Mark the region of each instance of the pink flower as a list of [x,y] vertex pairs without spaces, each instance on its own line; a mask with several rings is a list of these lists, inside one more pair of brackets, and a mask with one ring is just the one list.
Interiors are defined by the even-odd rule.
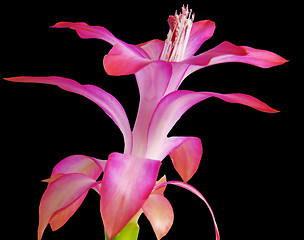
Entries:
[[[195,173],[199,165],[203,150],[200,139],[193,137],[167,137],[169,132],[182,115],[192,106],[210,97],[219,98],[227,102],[243,104],[264,112],[275,113],[277,111],[252,96],[238,93],[230,94],[222,94],[210,92],[197,92],[182,90],[177,90],[182,81],[191,73],[201,68],[223,62],[242,62],[251,64],[261,67],[271,67],[287,61],[273,53],[248,47],[241,47],[225,42],[210,50],[194,57],[201,44],[212,36],[214,29],[214,23],[210,21],[202,21],[194,23],[188,8],[183,8],[181,14],[168,17],[170,30],[166,41],[154,40],[136,46],[128,44],[114,37],[109,31],[102,27],[90,26],[84,23],[58,23],[53,27],[68,27],[76,30],[81,38],[101,38],[114,46],[104,58],[104,65],[107,72],[112,75],[119,75],[135,73],[140,93],[140,103],[135,126],[131,129],[127,116],[122,106],[115,97],[96,86],[90,85],[82,85],[71,79],[53,76],[49,77],[14,77],[5,79],[14,82],[21,82],[42,83],[55,85],[67,91],[79,94],[89,99],[101,107],[120,129],[123,135],[125,144],[124,153],[111,153],[107,160],[99,160],[95,158],[81,155],[75,155],[65,158],[55,166],[50,178],[46,180],[48,186],[41,200],[38,233],[39,240],[49,223],[54,231],[63,226],[79,207],[90,189],[97,191],[101,195],[100,210],[106,232],[110,239],[114,237],[131,221],[136,221],[140,214],[144,213],[150,221],[158,239],[167,234],[173,222],[173,212],[171,204],[163,195],[166,184],[175,185],[186,189],[194,193],[207,204],[214,222],[216,239],[219,239],[219,233],[212,210],[204,197],[193,187],[186,183]],[[156,181],[161,162],[169,154],[171,158],[175,168],[185,182],[173,181],[167,182],[165,178]],[[103,171],[103,180],[97,180]]]

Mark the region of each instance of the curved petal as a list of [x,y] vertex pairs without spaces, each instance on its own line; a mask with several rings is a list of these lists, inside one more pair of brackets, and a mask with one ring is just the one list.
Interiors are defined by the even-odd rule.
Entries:
[[170,203],[163,195],[159,194],[151,194],[143,206],[143,211],[150,222],[156,235],[158,240],[160,239],[167,234],[171,227],[173,223],[174,217],[174,215],[172,207]]
[[156,190],[163,187],[164,186],[170,184],[178,186],[190,191],[200,198],[200,199],[204,201],[208,208],[210,212],[214,223],[216,238],[216,240],[220,240],[220,237],[218,227],[215,218],[214,214],[210,206],[207,201],[201,193],[196,189],[192,186],[184,182],[174,181],[170,181],[161,184],[155,187],[154,190]]
[[198,55],[184,60],[183,62],[194,65],[204,66],[208,66],[221,63],[232,62],[238,62],[245,63],[257,66],[263,68],[267,68],[283,64],[288,61],[276,54],[269,51],[251,48],[252,47],[241,46],[237,46],[227,41],[220,44],[214,48],[210,50]]
[[172,74],[172,68],[170,63],[162,61],[155,61],[148,66],[142,69],[135,74],[140,94],[140,101],[136,120],[133,131],[133,149],[132,154],[143,158],[146,148],[148,126],[154,111],[157,105],[164,95],[170,81]]
[[[261,101],[249,95],[242,94],[238,93],[232,94],[223,94],[208,92],[196,92],[181,90],[170,93],[165,97],[164,97],[158,105],[153,115],[149,128],[148,134],[147,153],[146,157],[154,159],[158,159],[160,154],[158,149],[162,149],[167,137],[167,135],[171,129],[183,114],[191,107],[197,103],[206,99],[210,97],[216,97],[228,102],[233,103],[237,103],[249,106],[254,108],[258,110],[270,113],[274,113],[278,112]],[[166,116],[165,118],[162,116]]]
[[82,85],[75,81],[67,78],[58,77],[54,76],[46,77],[33,77],[25,76],[23,77],[4,78],[5,80],[16,82],[42,83],[56,85],[61,88],[67,91],[73,92],[81,95],[89,99],[94,102],[105,111],[105,112],[115,123],[120,129],[123,134],[125,143],[125,153],[130,153],[132,148],[132,135],[128,119],[126,114],[123,108],[116,98],[112,96],[112,95],[97,87],[92,85]]
[[[43,195],[40,203],[39,212],[38,240],[40,240],[46,227],[50,221],[52,217],[72,204],[77,209],[86,195],[89,189],[97,184],[95,180],[83,174],[75,173],[70,173],[62,176],[48,185],[47,189]],[[68,218],[63,222],[57,221],[55,228],[62,226]],[[71,216],[71,212],[69,212],[68,216]]]
[[160,59],[161,54],[164,47],[165,42],[161,40],[155,39],[154,40],[148,41],[148,42],[137,45],[138,46],[144,50],[146,52],[150,59],[155,61]]
[[202,144],[200,139],[195,137],[188,137],[183,139],[186,140],[176,148],[170,153],[170,157],[172,160],[174,166],[177,171],[182,178],[184,182],[186,182],[190,180],[197,170],[199,166],[201,159],[203,151]]
[[86,156],[84,155],[72,155],[60,161],[54,168],[52,172],[51,177],[57,174],[58,174],[81,173],[86,175],[95,180],[99,177],[101,173],[104,169],[106,164],[106,160],[99,160],[95,158]]
[[192,26],[189,38],[184,57],[187,58],[193,56],[203,43],[207,40],[212,37],[215,29],[215,23],[209,20],[203,20],[205,21],[194,22]]
[[108,54],[106,55],[105,56],[103,62],[105,70],[107,74],[115,76],[132,74],[135,73],[147,65],[152,61],[146,58],[145,58],[136,51],[133,50],[135,49],[128,48],[123,45],[119,44],[115,44]]
[[98,26],[90,26],[87,24],[83,22],[60,22],[50,27],[55,28],[69,28],[75,30],[80,37],[85,39],[94,38],[101,39],[113,45],[122,41],[118,39],[109,31],[106,28]]
[[130,155],[115,153],[109,155],[107,164],[104,173],[101,191],[101,213],[106,232],[110,239],[116,236],[131,219],[141,208],[144,203],[151,193],[156,181],[156,179],[161,162],[144,158],[140,158]]

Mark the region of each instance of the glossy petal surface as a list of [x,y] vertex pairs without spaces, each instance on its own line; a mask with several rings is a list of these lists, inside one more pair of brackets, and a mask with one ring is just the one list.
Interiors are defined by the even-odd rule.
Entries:
[[144,158],[140,158],[130,155],[115,153],[109,154],[109,157],[104,174],[101,191],[101,213],[106,231],[110,239],[116,236],[122,229],[141,208],[144,203],[149,196],[153,189],[161,162]]
[[111,118],[120,129],[123,134],[125,142],[125,153],[130,153],[132,148],[132,135],[128,119],[126,114],[123,108],[116,98],[111,95],[98,87],[91,85],[82,85],[75,81],[67,78],[58,77],[54,76],[48,77],[27,77],[20,77],[6,78],[5,80],[16,82],[41,83],[56,85],[61,88],[67,91],[73,92],[81,95],[89,99],[94,102],[104,110],[107,115]]

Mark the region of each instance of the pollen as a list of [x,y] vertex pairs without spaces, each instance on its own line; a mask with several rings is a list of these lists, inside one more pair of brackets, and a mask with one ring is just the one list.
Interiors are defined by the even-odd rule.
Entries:
[[160,60],[171,62],[178,62],[183,60],[184,55],[190,34],[194,18],[194,14],[192,14],[192,10],[189,11],[188,7],[182,7],[182,12],[178,15],[176,10],[174,16],[170,15],[168,19],[169,28],[169,32],[161,55]]

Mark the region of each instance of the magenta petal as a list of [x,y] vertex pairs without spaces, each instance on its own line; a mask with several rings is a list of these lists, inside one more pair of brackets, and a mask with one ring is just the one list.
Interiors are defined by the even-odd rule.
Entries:
[[162,52],[164,45],[164,41],[159,40],[157,39],[153,39],[155,40],[148,41],[148,42],[137,45],[138,46],[145,51],[151,60],[155,60],[155,61],[160,59],[160,56]]
[[83,22],[60,22],[51,27],[56,28],[69,28],[75,30],[80,37],[86,39],[90,38],[94,38],[101,39],[113,45],[122,41],[116,38],[113,34],[103,27],[97,26],[90,26],[87,24]]
[[[73,204],[77,201],[77,205],[72,206],[77,209],[81,203],[84,197],[87,193],[90,188],[97,184],[95,180],[83,174],[75,173],[70,173],[62,176],[53,182],[49,184],[45,192],[42,197],[40,204],[39,212],[39,216],[38,239],[40,240],[45,229],[52,217],[61,211]],[[54,224],[58,227],[62,226],[67,219],[65,218],[62,222]],[[70,211],[67,215],[70,217],[73,213],[71,208]],[[82,200],[76,201],[81,198]],[[61,221],[58,218],[57,221]]]
[[[190,91],[180,90],[181,91],[176,91],[169,94],[163,98],[157,107],[153,115],[149,128],[148,135],[147,153],[146,157],[154,159],[158,159],[159,155],[159,149],[163,148],[164,144],[166,144],[167,135],[171,129],[179,119],[189,108],[198,103],[210,97],[216,97],[228,102],[233,103],[237,103],[249,106],[261,111],[272,113],[278,112],[261,101],[249,95],[237,93],[233,94],[223,94],[208,92],[194,92]],[[162,117],[166,115],[166,118]]]
[[59,174],[80,173],[84,174],[96,180],[104,169],[106,164],[106,160],[98,160],[98,159],[82,155],[72,155],[62,160],[55,166],[51,175],[52,176]]
[[172,74],[172,68],[171,64],[163,61],[156,61],[153,62],[143,69],[142,69],[135,74],[140,94],[140,101],[136,120],[133,131],[133,150],[132,154],[138,156],[144,156],[146,148],[147,134],[149,124],[154,111],[157,105],[164,95],[170,81]]
[[191,29],[190,35],[186,49],[185,54],[185,58],[192,56],[193,56],[203,43],[207,40],[212,37],[215,29],[215,23],[209,20],[203,20],[205,21],[194,22]]
[[163,195],[159,194],[151,194],[147,200],[144,204],[142,209],[146,216],[149,220],[157,237],[158,240],[160,239],[167,234],[171,227],[173,223],[174,217],[174,215],[172,207],[170,203]]
[[189,181],[198,169],[201,159],[203,151],[202,144],[200,139],[195,137],[187,137],[189,138],[184,138],[185,140],[183,143],[173,150],[170,154],[174,167],[185,182]]
[[102,183],[101,194],[101,212],[106,232],[111,239],[117,235],[122,229],[141,208],[144,203],[149,196],[153,189],[161,162],[144,158],[140,158],[130,155],[115,153],[109,155]]
[[151,62],[149,59],[143,57],[139,52],[134,50],[134,49],[121,44],[115,44],[108,54],[105,56],[103,62],[105,70],[109,75],[119,76],[120,75],[126,75],[135,73],[145,66]]
[[17,82],[42,83],[56,85],[61,88],[67,91],[73,92],[81,95],[89,99],[94,102],[103,109],[106,113],[116,124],[120,129],[123,134],[125,142],[125,153],[130,153],[132,148],[132,135],[128,119],[126,114],[123,108],[116,98],[111,95],[98,87],[91,85],[82,85],[75,81],[67,78],[58,77],[54,76],[46,77],[31,77],[27,76],[25,77],[21,77],[5,78],[5,80]]
[[166,185],[170,184],[178,186],[190,191],[200,198],[200,199],[204,201],[208,208],[210,212],[214,223],[216,238],[216,240],[220,240],[220,237],[218,227],[215,218],[214,214],[210,206],[207,201],[201,193],[196,189],[192,186],[184,182],[174,181],[169,181],[156,186],[154,189],[155,190],[156,190],[165,186]]
[[251,48],[252,47],[241,46],[237,46],[233,44],[226,41],[220,44],[214,48],[210,50],[198,55],[184,60],[183,62],[189,64],[203,66],[210,66],[216,64],[230,62],[238,62],[245,63],[257,66],[263,68],[267,68],[282,64],[288,61],[276,54],[269,51]]

